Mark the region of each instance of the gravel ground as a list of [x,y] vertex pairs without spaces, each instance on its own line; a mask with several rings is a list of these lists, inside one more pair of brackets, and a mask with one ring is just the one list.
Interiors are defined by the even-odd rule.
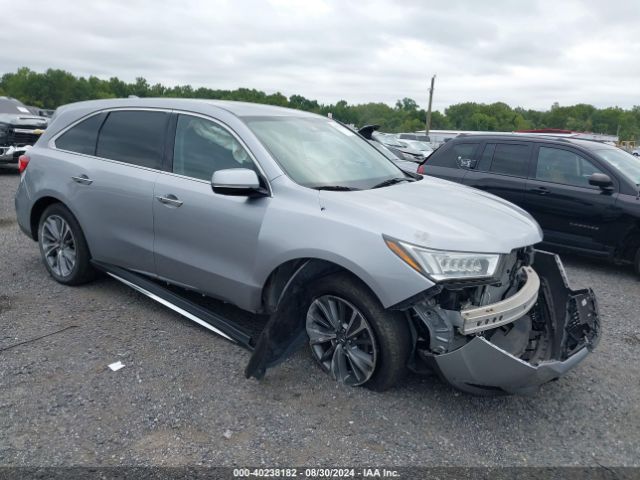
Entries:
[[[117,465],[263,465],[267,466],[316,465],[479,466],[640,465],[640,325],[637,310],[640,300],[640,283],[631,270],[573,257],[564,258],[573,287],[593,286],[599,299],[604,333],[598,351],[560,381],[544,386],[534,397],[477,398],[457,392],[433,377],[412,376],[399,388],[380,394],[363,389],[337,386],[315,366],[307,351],[301,351],[283,365],[268,372],[263,381],[247,380],[242,375],[250,354],[111,279],[104,278],[83,287],[63,287],[52,280],[42,266],[36,244],[20,233],[14,218],[13,197],[19,176],[0,172],[0,465],[22,466]],[[75,326],[57,334],[5,350],[8,346],[68,327]],[[114,373],[106,365],[119,360],[127,366]]]

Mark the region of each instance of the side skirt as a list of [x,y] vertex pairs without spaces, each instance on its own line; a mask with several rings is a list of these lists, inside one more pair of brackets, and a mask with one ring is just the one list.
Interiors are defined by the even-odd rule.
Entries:
[[132,288],[224,338],[245,348],[250,351],[254,350],[255,343],[250,333],[246,331],[234,322],[219,315],[173,292],[145,276],[137,274],[125,269],[104,263],[92,261],[94,267],[104,272],[113,278]]

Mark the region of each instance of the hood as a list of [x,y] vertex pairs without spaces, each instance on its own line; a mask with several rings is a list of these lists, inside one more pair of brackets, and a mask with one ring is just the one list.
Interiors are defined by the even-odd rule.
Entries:
[[361,228],[370,230],[381,235],[385,234],[400,240],[425,247],[446,250],[493,253],[510,253],[513,249],[536,244],[542,240],[542,232],[535,220],[525,211],[509,202],[482,191],[451,182],[431,177],[425,177],[419,181],[402,183],[377,189],[347,192],[320,191],[320,204],[335,220],[357,225]]
[[44,117],[27,114],[0,113],[0,123],[3,123],[18,127],[46,128],[48,122],[47,118]]

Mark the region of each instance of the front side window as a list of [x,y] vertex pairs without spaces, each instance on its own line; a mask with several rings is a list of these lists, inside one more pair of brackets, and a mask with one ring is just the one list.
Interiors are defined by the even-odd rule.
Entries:
[[321,118],[293,117],[284,116],[280,117],[245,117],[244,121],[291,179],[300,185],[312,188],[331,187],[343,187],[357,189],[367,189],[392,178],[407,177],[404,173],[375,148],[352,131],[332,120]]
[[475,151],[479,143],[457,143],[441,153],[440,155],[436,155],[431,157],[427,160],[427,164],[431,166],[438,166],[452,168],[458,168],[458,160],[468,159],[472,159]]
[[90,155],[95,155],[98,132],[103,122],[106,115],[105,113],[92,116],[82,121],[71,128],[55,140],[56,147],[63,150]]
[[100,131],[97,145],[96,156],[128,163],[134,165],[157,169],[161,169],[164,147],[166,124],[169,114],[165,112],[141,111],[111,111]]
[[173,172],[178,174],[203,180],[210,181],[214,172],[218,170],[236,168],[247,168],[252,169],[258,173],[254,164],[247,152],[237,140],[227,131],[212,121],[188,115],[179,115],[177,123],[173,159]]
[[604,173],[589,161],[577,154],[567,150],[549,147],[539,147],[535,179],[574,186],[593,188],[589,183],[589,177],[594,173]]
[[518,144],[496,144],[490,169],[490,172],[523,177],[526,177],[530,148],[528,145]]

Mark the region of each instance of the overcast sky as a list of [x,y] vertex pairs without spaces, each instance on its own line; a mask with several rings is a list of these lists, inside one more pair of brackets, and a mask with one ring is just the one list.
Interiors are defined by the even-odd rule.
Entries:
[[583,102],[603,107],[640,105],[640,0],[556,1],[517,0],[447,1],[247,0],[186,0],[171,2],[160,0],[75,1],[0,0],[3,21],[0,27],[0,74],[25,66],[40,71],[50,67],[61,68],[78,75],[117,76],[129,82],[142,75],[151,83],[176,84],[232,89],[243,86],[288,95],[297,94],[326,103],[343,99],[351,103],[382,101],[393,105],[398,98],[410,97],[426,108],[429,76],[437,73],[434,109],[465,101],[489,102],[500,101],[527,108],[546,109],[555,101],[565,105]]

